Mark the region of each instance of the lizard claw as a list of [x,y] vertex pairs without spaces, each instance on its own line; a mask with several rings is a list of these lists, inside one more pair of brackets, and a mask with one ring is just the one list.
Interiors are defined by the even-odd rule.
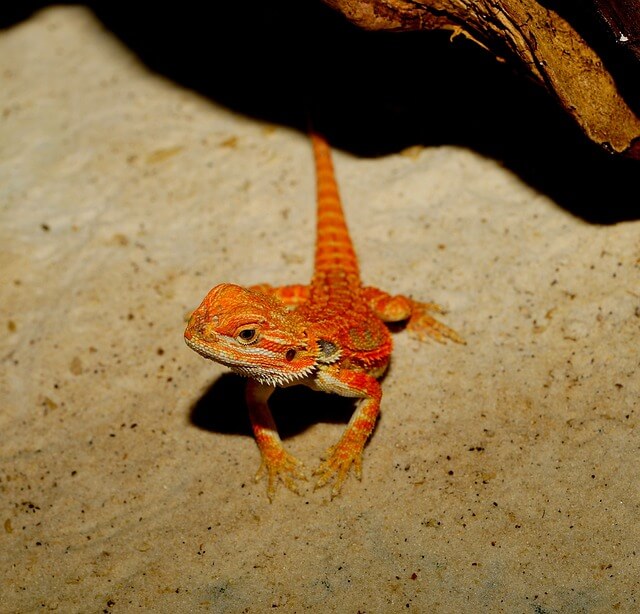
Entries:
[[449,340],[462,344],[466,344],[466,341],[455,331],[431,316],[428,312],[434,312],[440,314],[444,313],[444,309],[440,305],[433,303],[415,303],[412,315],[406,327],[422,341],[428,336],[440,343],[445,343]]
[[302,462],[282,449],[279,455],[268,458],[263,457],[262,462],[255,477],[256,482],[266,475],[268,479],[267,486],[267,494],[270,502],[274,501],[278,481],[281,481],[290,490],[297,494],[301,494],[297,480],[306,481],[307,478],[303,470],[304,466]]
[[349,473],[350,469],[353,467],[356,477],[361,480],[362,470],[362,455],[363,447],[355,445],[351,442],[340,441],[340,442],[328,450],[328,456],[312,474],[319,476],[313,489],[317,489],[322,487],[335,478],[331,491],[331,499],[340,494],[342,486]]

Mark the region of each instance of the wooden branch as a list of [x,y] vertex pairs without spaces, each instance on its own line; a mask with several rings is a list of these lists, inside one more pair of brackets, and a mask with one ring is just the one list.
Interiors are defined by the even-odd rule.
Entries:
[[518,61],[530,75],[556,97],[565,110],[572,116],[589,138],[609,151],[640,159],[640,119],[621,96],[612,77],[597,54],[568,22],[557,13],[532,0],[323,0],[344,15],[348,19],[363,29],[405,31],[444,29],[451,30],[453,36],[464,35],[487,49],[499,60]]

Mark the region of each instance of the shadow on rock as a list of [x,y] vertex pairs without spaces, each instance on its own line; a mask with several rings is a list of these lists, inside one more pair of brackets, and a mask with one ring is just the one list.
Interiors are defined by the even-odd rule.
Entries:
[[[313,425],[322,422],[326,423],[347,424],[355,408],[355,403],[353,399],[313,391],[305,386],[295,386],[289,388],[276,390],[270,399],[269,403],[281,437],[285,439],[303,432]],[[224,374],[216,380],[200,399],[191,407],[190,420],[192,424],[204,430],[226,434],[252,435],[248,412],[244,397],[245,379],[233,374]]]

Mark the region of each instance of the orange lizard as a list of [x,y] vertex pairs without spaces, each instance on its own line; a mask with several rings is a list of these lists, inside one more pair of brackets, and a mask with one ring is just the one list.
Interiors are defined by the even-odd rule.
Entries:
[[256,479],[266,472],[268,479],[268,498],[273,500],[278,479],[294,492],[298,492],[298,480],[306,480],[302,463],[284,449],[268,405],[268,400],[276,386],[305,385],[313,389],[361,400],[342,436],[315,472],[318,487],[333,481],[331,497],[337,495],[352,467],[360,479],[363,450],[378,417],[382,392],[378,379],[388,366],[392,349],[391,335],[384,323],[408,320],[408,328],[421,337],[428,335],[441,342],[448,340],[464,343],[458,334],[432,317],[429,312],[442,312],[437,304],[416,302],[402,295],[392,296],[376,288],[362,286],[356,256],[347,228],[335,178],[329,146],[321,136],[312,134],[317,180],[317,237],[314,274],[310,284],[275,287],[260,285],[246,288],[226,283],[215,286],[192,314],[185,332],[187,345],[206,358],[213,360],[248,378],[246,396],[252,428],[263,460]]

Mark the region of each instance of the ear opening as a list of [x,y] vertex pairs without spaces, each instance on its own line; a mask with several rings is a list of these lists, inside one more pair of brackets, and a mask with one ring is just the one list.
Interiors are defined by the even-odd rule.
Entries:
[[340,350],[339,346],[332,342],[323,339],[316,341],[320,351],[317,361],[322,364],[329,364],[334,362],[339,359],[340,355]]

